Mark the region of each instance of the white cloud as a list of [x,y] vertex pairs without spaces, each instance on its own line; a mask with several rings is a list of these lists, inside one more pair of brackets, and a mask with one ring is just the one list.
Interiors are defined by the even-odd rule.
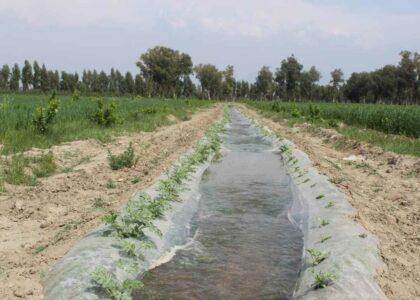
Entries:
[[348,39],[362,47],[383,43],[389,36],[389,31],[397,32],[405,28],[412,31],[419,23],[420,16],[391,16],[355,15],[347,12],[336,6],[315,4],[302,0],[159,0],[152,1],[138,0],[0,0],[0,14],[17,17],[21,21],[31,26],[82,26],[102,25],[110,23],[131,26],[159,26],[163,22],[176,29],[202,30],[220,34],[245,36],[253,38],[263,38],[275,35],[288,34],[303,42],[307,39],[312,40],[314,36],[320,39],[330,39],[341,38]]

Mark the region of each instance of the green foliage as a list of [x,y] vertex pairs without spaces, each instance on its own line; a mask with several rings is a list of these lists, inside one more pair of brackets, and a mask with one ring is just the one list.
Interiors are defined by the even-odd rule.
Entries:
[[132,257],[136,257],[137,255],[137,249],[136,244],[132,241],[127,239],[123,239],[125,240],[122,240],[121,245],[122,249],[127,256]]
[[322,219],[320,223],[321,226],[323,227],[329,225],[330,223],[328,220],[324,219]]
[[316,266],[318,265],[325,260],[328,256],[328,254],[326,253],[324,253],[317,249],[313,248],[314,249],[307,249],[307,251],[310,255],[312,260],[312,266]]
[[52,98],[48,101],[48,105],[46,109],[42,107],[37,107],[33,115],[32,122],[37,132],[41,134],[45,134],[48,132],[50,124],[52,123],[58,111],[59,106],[59,102],[56,98]]
[[320,110],[318,106],[314,104],[310,103],[309,106],[309,115],[310,119],[314,120],[319,119],[320,115]]
[[[178,119],[185,115],[189,116],[198,109],[211,106],[211,102],[202,100],[190,100],[190,104],[186,105],[184,100],[173,100],[169,101],[154,99],[133,100],[123,97],[115,99],[116,105],[115,113],[118,117],[118,122],[109,127],[101,126],[93,126],[91,117],[97,110],[97,103],[82,95],[77,103],[73,102],[71,96],[61,96],[59,111],[51,124],[47,125],[47,134],[34,134],[33,116],[38,107],[44,107],[42,119],[46,118],[46,109],[48,101],[44,95],[18,95],[0,96],[0,142],[3,146],[1,153],[10,154],[25,151],[34,147],[39,148],[48,148],[53,145],[71,141],[91,138],[102,140],[131,132],[152,131],[161,126],[167,125],[171,123],[167,116],[172,115]],[[157,112],[153,114],[141,114],[140,110],[149,107],[155,107]],[[135,112],[139,112],[139,118],[134,120],[131,116]],[[108,99],[104,99],[105,106],[112,102]]]
[[321,199],[325,197],[325,195],[321,194],[316,197],[317,200]]
[[108,105],[105,104],[104,100],[101,98],[97,100],[97,109],[95,113],[91,116],[91,119],[97,124],[104,127],[109,127],[113,125],[117,122],[116,111],[116,107],[115,103],[111,103]]
[[35,177],[29,173],[29,161],[21,154],[12,156],[9,160],[4,161],[4,180],[10,184],[19,185],[27,185],[31,186],[36,185],[37,182]]
[[109,179],[106,184],[106,187],[109,189],[115,189],[116,187],[116,185],[112,179]]
[[103,268],[99,268],[92,273],[92,279],[97,285],[100,288],[107,294],[107,296],[114,300],[127,300],[131,299],[131,294],[134,289],[138,289],[143,287],[143,285],[140,281],[134,280],[125,280],[122,282],[117,281],[110,272]]
[[72,101],[76,102],[80,100],[80,92],[76,89],[75,89],[72,95]]
[[325,208],[330,208],[334,206],[336,204],[332,201],[329,201],[327,205],[326,204]]
[[333,236],[330,235],[322,237],[321,241],[319,242],[323,243],[328,240],[332,238],[332,237]]
[[57,167],[56,163],[55,162],[54,157],[52,152],[47,153],[47,154],[32,158],[32,162],[36,164],[32,168],[32,173],[37,177],[47,177],[51,175],[56,171]]
[[139,158],[135,154],[134,149],[132,145],[132,143],[130,143],[127,149],[122,153],[118,155],[113,155],[110,150],[109,152],[108,150],[108,159],[110,166],[112,170],[118,170],[124,168],[128,168],[133,167],[137,163]]
[[366,238],[367,236],[367,234],[365,233],[359,234],[359,237],[362,238]]
[[314,281],[312,285],[313,288],[315,289],[324,288],[330,285],[335,281],[337,277],[333,273],[329,272],[321,272],[321,271],[314,274]]

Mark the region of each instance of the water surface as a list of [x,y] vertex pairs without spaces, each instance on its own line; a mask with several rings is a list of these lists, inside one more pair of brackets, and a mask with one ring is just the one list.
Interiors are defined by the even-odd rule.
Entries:
[[298,271],[301,264],[302,238],[300,231],[291,224],[287,217],[287,212],[292,200],[288,184],[289,180],[278,155],[271,151],[273,146],[236,110],[231,111],[232,125],[226,133],[225,146],[228,150],[221,161],[210,166],[200,185],[201,198],[200,207],[192,222],[190,238],[182,249],[178,250],[172,260],[146,273],[142,279],[146,287],[135,293],[134,299],[290,299],[298,276]]

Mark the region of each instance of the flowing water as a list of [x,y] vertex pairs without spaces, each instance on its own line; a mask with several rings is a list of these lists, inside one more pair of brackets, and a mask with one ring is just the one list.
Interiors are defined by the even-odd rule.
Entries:
[[272,151],[272,145],[265,140],[243,115],[232,109],[231,114],[232,123],[226,134],[224,146],[227,150],[221,161],[210,166],[200,185],[201,198],[199,210],[192,222],[190,240],[175,255],[170,261],[147,272],[142,279],[145,287],[134,294],[134,299],[290,299],[295,286],[301,261],[303,243],[300,231],[292,225],[287,216],[292,199],[289,187],[289,181],[278,154]]

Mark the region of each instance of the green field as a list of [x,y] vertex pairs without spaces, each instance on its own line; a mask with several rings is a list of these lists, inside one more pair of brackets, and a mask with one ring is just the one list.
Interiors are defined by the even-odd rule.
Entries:
[[[368,142],[381,147],[386,150],[395,152],[401,154],[408,154],[420,156],[420,106],[416,105],[401,106],[393,105],[355,104],[333,103],[285,102],[261,101],[246,101],[245,103],[263,113],[263,115],[279,121],[287,119],[289,124],[298,123],[309,122],[322,127],[330,127],[334,128],[343,135],[353,139]],[[349,126],[340,127],[336,126],[341,122]]]
[[[106,141],[114,136],[123,134],[127,132],[152,131],[161,126],[171,124],[173,117],[183,121],[190,118],[191,114],[201,108],[211,107],[212,102],[201,100],[177,100],[149,99],[129,97],[105,97],[102,112],[98,107],[98,97],[82,97],[75,99],[70,96],[57,96],[58,108],[54,117],[45,132],[41,131],[34,121],[36,112],[40,107],[44,108],[44,114],[47,109],[50,96],[41,95],[1,95],[0,100],[0,144],[4,144],[1,153],[6,154],[15,153],[27,150],[33,147],[46,148],[59,143],[82,139],[93,138]],[[113,122],[98,122],[98,111],[101,118],[109,119]],[[45,114],[37,119],[46,120]],[[113,111],[111,117],[107,116],[109,110]],[[111,109],[111,102],[115,109]]]

